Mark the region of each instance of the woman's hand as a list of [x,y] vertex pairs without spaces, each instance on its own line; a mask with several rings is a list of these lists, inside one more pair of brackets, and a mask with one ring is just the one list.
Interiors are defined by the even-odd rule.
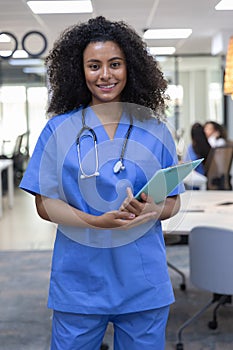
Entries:
[[137,216],[153,212],[158,212],[158,209],[160,209],[155,203],[152,197],[149,196],[144,193],[141,194],[141,201],[138,201],[138,200],[134,198],[131,188],[127,188],[127,196],[120,208],[121,211],[127,211],[136,215]]
[[134,198],[133,194],[130,188],[127,188],[127,196],[120,208],[121,211],[126,211],[134,214],[136,217],[147,214],[152,213],[155,219],[163,220],[175,215],[178,211],[180,207],[180,199],[179,195],[166,198],[165,201],[158,204],[155,203],[152,197],[144,193],[141,194],[141,202]]
[[147,222],[150,220],[154,220],[158,217],[156,212],[151,212],[143,214],[137,216],[134,214],[127,211],[118,210],[120,211],[116,211],[108,212],[100,216],[94,218],[92,226],[95,228],[100,229],[117,229],[126,230],[142,224]]

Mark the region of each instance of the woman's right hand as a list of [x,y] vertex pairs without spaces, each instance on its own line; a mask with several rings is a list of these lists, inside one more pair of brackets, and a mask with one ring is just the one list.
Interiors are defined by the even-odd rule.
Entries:
[[136,216],[133,214],[126,211],[112,211],[104,214],[95,218],[92,227],[102,229],[117,229],[126,230],[142,224],[147,222],[151,220],[156,220],[158,215],[157,212],[152,212],[140,215],[141,216]]

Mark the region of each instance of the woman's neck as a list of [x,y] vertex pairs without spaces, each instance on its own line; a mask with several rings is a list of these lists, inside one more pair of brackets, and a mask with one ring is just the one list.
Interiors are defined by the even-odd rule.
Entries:
[[94,111],[97,115],[103,124],[104,123],[119,123],[122,113],[122,103],[114,102],[110,103],[107,103],[92,105],[91,106]]
[[106,131],[109,136],[110,139],[113,139],[119,122],[121,118],[122,112],[122,103],[118,103],[114,102],[115,103],[107,103],[95,105],[92,105],[91,107],[98,117]]

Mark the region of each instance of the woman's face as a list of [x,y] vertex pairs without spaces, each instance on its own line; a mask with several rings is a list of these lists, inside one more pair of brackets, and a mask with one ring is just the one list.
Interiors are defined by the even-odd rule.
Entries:
[[87,86],[92,95],[92,105],[110,102],[119,102],[121,98],[121,94],[127,82],[127,71],[125,58],[124,54],[118,45],[112,41],[107,41],[105,42],[97,42],[89,43],[85,50],[83,55],[84,71]]
[[205,133],[207,138],[208,138],[213,135],[214,135],[216,131],[215,131],[214,127],[211,123],[207,123],[206,125],[205,123],[204,130]]

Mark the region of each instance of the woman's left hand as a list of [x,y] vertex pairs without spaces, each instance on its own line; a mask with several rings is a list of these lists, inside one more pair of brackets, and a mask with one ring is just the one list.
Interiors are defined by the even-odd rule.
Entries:
[[121,211],[127,211],[134,214],[136,216],[140,216],[145,214],[154,213],[154,218],[162,220],[166,219],[176,214],[180,207],[180,199],[178,195],[166,198],[165,201],[158,204],[155,203],[152,197],[144,193],[141,194],[141,202],[134,198],[131,188],[127,188],[127,197],[123,202],[120,208]]
[[141,201],[138,201],[138,200],[134,198],[131,188],[127,188],[127,196],[120,208],[121,211],[127,211],[134,214],[137,216],[153,212],[157,212],[159,208],[155,203],[152,197],[149,196],[144,193],[141,194]]

